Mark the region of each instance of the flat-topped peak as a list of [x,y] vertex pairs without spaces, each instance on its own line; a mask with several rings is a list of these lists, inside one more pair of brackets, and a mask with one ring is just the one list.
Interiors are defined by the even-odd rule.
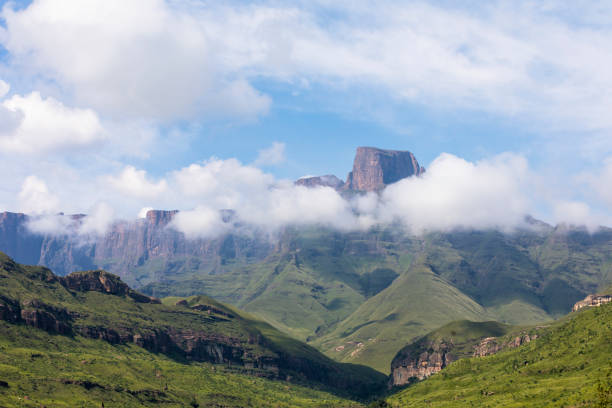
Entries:
[[393,150],[374,147],[361,146],[357,148],[352,171],[348,175],[344,188],[349,190],[368,191],[376,191],[381,189],[388,185],[407,177],[422,174],[425,170],[419,164],[415,157],[410,151],[402,150]]

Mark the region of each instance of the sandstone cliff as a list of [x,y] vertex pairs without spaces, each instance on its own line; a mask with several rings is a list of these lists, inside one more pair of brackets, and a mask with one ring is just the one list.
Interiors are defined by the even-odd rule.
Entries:
[[610,303],[612,300],[612,295],[602,295],[590,294],[583,300],[575,303],[572,309],[574,312],[581,309],[585,307],[595,307],[600,306],[603,304]]
[[458,321],[448,324],[411,343],[398,352],[391,364],[391,375],[389,381],[389,386],[400,386],[424,379],[440,371],[453,361],[475,355],[474,349],[482,343],[483,339],[494,339],[505,334],[512,327],[496,322],[484,322]]
[[[39,234],[31,232],[27,227],[32,218],[25,214],[5,212],[0,214],[0,250],[8,253],[19,262],[46,266],[56,271],[61,275],[80,270],[108,269],[132,284],[146,284],[150,281],[138,281],[134,271],[152,261],[160,261],[156,264],[162,272],[176,273],[187,264],[188,270],[197,270],[204,274],[219,273],[225,263],[234,261],[251,262],[264,259],[274,250],[274,245],[268,239],[259,239],[255,236],[244,236],[229,234],[213,239],[201,239],[187,240],[184,235],[168,226],[177,211],[150,210],[145,218],[132,221],[118,221],[104,236],[81,238],[69,235]],[[223,215],[225,222],[230,222],[232,217],[231,211],[224,211]]]
[[372,147],[358,147],[353,166],[353,170],[349,173],[344,188],[348,190],[367,191],[376,191],[380,190],[386,186],[407,177],[421,175],[425,170],[420,166],[415,157],[411,152],[407,151],[385,150]]

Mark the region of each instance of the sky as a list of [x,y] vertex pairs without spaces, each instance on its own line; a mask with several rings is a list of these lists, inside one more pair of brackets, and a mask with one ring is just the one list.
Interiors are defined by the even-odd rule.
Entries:
[[[553,223],[612,227],[612,37],[612,3],[605,1],[342,1],[316,1],[95,0],[0,1],[0,211],[19,211],[40,216],[40,231],[61,230],[62,226],[52,215],[58,212],[91,214],[88,232],[103,232],[113,220],[135,218],[146,208],[179,209],[183,213],[174,226],[192,236],[212,236],[229,228],[219,219],[218,209],[233,208],[246,223],[274,228],[289,224],[323,224],[351,230],[398,219],[413,230],[518,226],[526,213]],[[304,175],[334,174],[345,180],[357,145],[412,151],[428,171],[421,179],[408,179],[387,188],[381,195],[348,200],[329,189],[305,189],[293,186],[292,181]]]

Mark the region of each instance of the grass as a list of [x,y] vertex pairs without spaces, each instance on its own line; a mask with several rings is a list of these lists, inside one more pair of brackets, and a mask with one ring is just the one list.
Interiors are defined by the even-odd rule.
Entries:
[[369,365],[386,374],[389,370],[389,363],[397,351],[416,338],[453,320],[494,320],[513,325],[526,325],[553,320],[569,312],[574,302],[609,285],[612,280],[612,235],[608,229],[590,235],[585,231],[546,227],[537,232],[525,230],[507,234],[496,231],[459,231],[410,236],[389,228],[357,233],[342,233],[315,227],[287,231],[280,239],[278,249],[262,259],[229,258],[211,274],[209,269],[188,268],[189,261],[178,256],[175,263],[167,261],[154,273],[165,282],[147,285],[145,291],[156,296],[206,294],[249,311],[291,336],[308,342],[336,360]]
[[481,358],[466,358],[450,364],[447,368],[425,380],[409,387],[388,398],[387,402],[393,407],[526,407],[591,407],[601,402],[601,396],[597,389],[600,385],[609,391],[610,385],[607,379],[612,362],[612,305],[608,304],[598,308],[592,308],[574,313],[547,328],[538,330],[539,338],[518,348]]
[[105,407],[144,407],[161,405],[170,407],[360,407],[360,403],[338,397],[332,394],[283,381],[277,381],[245,375],[228,367],[197,362],[185,363],[178,362],[162,354],[151,353],[134,345],[113,346],[103,341],[49,334],[34,328],[0,322],[0,381],[6,382],[6,387],[0,386],[0,406],[29,407],[100,407],[103,402]]
[[[291,378],[291,383],[319,389],[349,398],[364,398],[380,390],[386,380],[385,376],[368,367],[339,363],[325,356],[312,347],[280,332],[267,323],[249,314],[205,296],[196,296],[186,299],[187,306],[175,305],[181,298],[168,298],[161,304],[136,302],[132,297],[91,291],[67,290],[47,268],[22,266],[0,253],[0,313],[10,305],[49,311],[49,316],[70,326],[72,330],[65,336],[55,336],[62,345],[57,351],[61,353],[72,348],[79,349],[85,340],[78,336],[95,329],[93,333],[108,330],[120,334],[115,341],[126,345],[134,335],[152,336],[148,350],[160,353],[140,352],[138,358],[153,357],[171,360],[188,369],[193,361],[218,361],[218,354],[206,351],[211,347],[224,347],[223,362],[231,365],[233,372],[282,379]],[[189,355],[190,342],[194,335],[204,339],[202,343],[194,343],[194,353]],[[12,346],[7,346],[7,355],[22,344],[15,335]],[[30,345],[32,349],[45,350],[44,341]],[[39,330],[29,327],[23,333],[37,336]],[[117,283],[121,283],[117,277],[106,276]],[[135,345],[123,349],[133,353]],[[88,272],[79,272],[81,276],[94,275]],[[204,306],[204,310],[198,310],[197,305]],[[2,330],[0,337],[6,335]]]

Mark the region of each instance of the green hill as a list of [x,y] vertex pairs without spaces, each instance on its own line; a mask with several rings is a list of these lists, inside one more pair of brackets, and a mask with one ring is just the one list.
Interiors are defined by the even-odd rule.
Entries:
[[612,404],[612,344],[610,340],[612,333],[612,305],[608,304],[597,308],[590,308],[574,313],[550,326],[538,330],[538,338],[517,348],[510,349],[485,357],[466,358],[456,361],[440,372],[397,393],[386,400],[393,407],[463,407],[467,406],[490,407],[589,407],[596,406],[607,407]]
[[394,354],[407,343],[450,321],[464,319],[479,321],[493,320],[512,325],[526,325],[553,320],[566,314],[577,300],[609,285],[612,280],[612,231],[605,229],[592,234],[580,229],[555,228],[537,224],[534,228],[505,233],[498,231],[459,231],[412,236],[393,228],[374,229],[364,232],[342,233],[321,228],[289,229],[279,239],[276,251],[261,262],[245,263],[230,259],[221,261],[220,271],[213,274],[185,272],[165,274],[164,281],[143,287],[146,293],[159,296],[206,294],[249,311],[294,337],[306,341],[336,360],[369,365],[387,373]]
[[336,326],[332,332],[322,337],[314,343],[328,354],[341,361],[359,361],[388,374],[391,361],[396,352],[412,339],[451,321],[462,319],[477,320],[490,320],[491,317],[484,308],[425,267],[416,267],[411,269],[395,281],[393,285],[366,301],[346,319]]
[[[78,272],[61,278],[45,268],[19,265],[0,253],[0,348],[0,404],[14,405],[25,396],[39,404],[73,406],[78,401],[99,405],[99,401],[116,401],[119,406],[137,406],[165,402],[173,406],[184,406],[194,398],[200,404],[218,400],[222,406],[249,406],[244,398],[250,399],[253,406],[316,406],[326,401],[342,402],[344,398],[364,398],[380,390],[385,381],[384,376],[367,367],[336,363],[309,346],[283,334],[268,324],[236,309],[202,296],[185,299],[165,299],[166,304],[133,291],[117,277],[103,271]],[[353,404],[346,399],[342,404]]]

